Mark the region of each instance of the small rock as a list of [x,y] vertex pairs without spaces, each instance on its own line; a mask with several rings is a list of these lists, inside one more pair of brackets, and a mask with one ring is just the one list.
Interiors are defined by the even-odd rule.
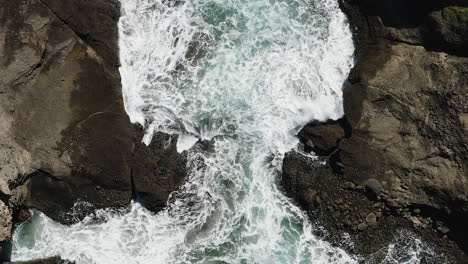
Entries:
[[448,227],[444,226],[440,226],[436,229],[439,230],[442,234],[446,234],[450,232],[450,229]]
[[377,226],[377,218],[375,214],[373,213],[371,213],[366,216],[366,222],[369,226],[373,226],[371,227]]
[[368,227],[366,223],[360,223],[357,227],[357,228],[359,231],[363,231],[367,229]]
[[346,188],[351,189],[355,189],[355,184],[352,182],[346,182],[342,185]]
[[416,214],[420,214],[421,210],[420,212],[420,209],[415,209],[412,211]]
[[364,184],[364,186],[375,194],[377,195],[380,194],[383,188],[382,184],[377,180],[373,178],[369,178]]
[[314,148],[315,146],[315,145],[311,139],[309,139],[306,141],[306,145],[311,148]]
[[381,218],[382,216],[382,212],[377,212],[376,215],[377,218]]
[[29,210],[24,209],[20,209],[17,216],[17,221],[20,223],[24,222],[31,218],[32,215],[31,214]]
[[344,202],[343,199],[340,198],[336,200],[335,203],[338,204],[342,204]]
[[317,195],[315,200],[316,200],[317,205],[320,205],[322,203],[321,199],[319,195]]
[[340,162],[336,162],[336,166],[343,168],[344,168],[344,165]]
[[351,221],[350,220],[346,220],[345,223],[346,226],[352,226],[353,225]]
[[422,222],[419,220],[420,219],[414,216],[411,216],[410,219],[414,225],[418,226],[422,225]]
[[316,199],[316,197],[318,193],[317,191],[312,189],[308,189],[305,194],[304,197],[306,201],[310,204],[314,203],[314,202]]
[[400,206],[400,205],[397,201],[393,199],[389,199],[388,201],[387,199],[388,206],[395,208],[401,207]]

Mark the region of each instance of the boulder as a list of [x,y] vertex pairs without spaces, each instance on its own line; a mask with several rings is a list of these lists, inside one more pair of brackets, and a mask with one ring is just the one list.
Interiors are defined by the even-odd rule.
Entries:
[[333,152],[337,147],[340,139],[346,136],[346,131],[345,131],[348,127],[347,120],[341,119],[336,121],[330,120],[324,123],[311,123],[305,126],[299,133],[299,137],[305,145],[306,149],[309,149],[315,152],[316,154],[325,156]]

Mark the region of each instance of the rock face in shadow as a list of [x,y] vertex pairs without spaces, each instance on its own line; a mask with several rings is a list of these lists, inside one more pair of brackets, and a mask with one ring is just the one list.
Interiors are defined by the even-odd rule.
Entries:
[[[312,214],[319,213],[335,230],[350,232],[354,238],[357,253],[368,254],[382,247],[385,241],[391,241],[394,230],[406,227],[434,242],[441,251],[461,258],[466,259],[457,249],[468,250],[467,230],[468,212],[468,133],[467,119],[468,113],[468,38],[467,25],[468,3],[464,1],[396,1],[345,0],[340,3],[347,14],[354,30],[358,61],[349,76],[350,85],[344,89],[344,127],[332,122],[307,125],[298,136],[318,154],[328,161],[326,167],[297,161],[294,155],[285,160],[282,183],[287,193],[298,200]],[[312,195],[319,192],[336,194],[338,190],[343,190],[342,196],[347,197],[349,210],[333,209],[337,201],[321,198],[322,205],[318,207]],[[384,217],[373,217],[378,214]]]
[[62,259],[58,257],[51,257],[49,258],[41,259],[29,261],[11,262],[7,262],[4,264],[73,264],[74,262],[67,261]]
[[[131,124],[124,109],[119,71],[117,23],[120,15],[120,6],[117,0],[74,1],[68,0],[23,0],[19,1],[2,1],[0,12],[0,132],[0,241],[9,240],[12,224],[27,217],[26,208],[37,208],[55,220],[65,223],[71,223],[86,214],[88,209],[126,206],[137,193],[144,193],[143,204],[154,210],[160,210],[165,204],[170,193],[176,189],[185,176],[185,158],[177,153],[175,145],[178,138],[173,138],[168,146],[161,144],[169,139],[167,135],[158,134],[148,147],[141,143],[142,129]],[[82,207],[72,217],[69,213],[76,202],[82,202]]]

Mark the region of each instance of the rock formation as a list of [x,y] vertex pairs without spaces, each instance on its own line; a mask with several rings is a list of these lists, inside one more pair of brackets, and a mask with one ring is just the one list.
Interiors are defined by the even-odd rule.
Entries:
[[[117,41],[118,33],[117,23],[120,15],[120,7],[118,0],[21,0],[15,1],[1,0],[0,8],[0,133],[0,241],[8,241],[14,223],[23,220],[27,215],[26,208],[37,208],[55,220],[66,223],[75,221],[88,211],[82,210],[80,215],[69,215],[76,202],[91,204],[93,208],[126,206],[137,195],[148,208],[158,210],[164,206],[169,194],[177,188],[185,173],[185,160],[176,150],[177,138],[159,133],[148,147],[141,143],[142,129],[131,124],[124,109],[121,90]],[[8,248],[7,243],[2,242],[3,247]],[[160,142],[168,142],[167,147]]]
[[320,215],[332,230],[348,231],[354,239],[357,252],[365,255],[377,250],[394,237],[395,230],[406,228],[410,229],[438,245],[440,251],[461,261],[464,257],[457,249],[468,250],[467,230],[468,211],[468,61],[468,3],[464,1],[343,0],[340,4],[348,16],[353,30],[356,44],[357,63],[349,75],[350,86],[344,88],[344,102],[345,118],[337,122],[307,125],[298,135],[308,150],[313,150],[329,162],[325,166],[314,165],[292,152],[285,159],[282,183],[286,191],[311,213]]
[[4,264],[73,264],[74,262],[67,261],[62,259],[58,257],[49,257],[51,258],[39,259],[30,261],[12,262],[7,262]]

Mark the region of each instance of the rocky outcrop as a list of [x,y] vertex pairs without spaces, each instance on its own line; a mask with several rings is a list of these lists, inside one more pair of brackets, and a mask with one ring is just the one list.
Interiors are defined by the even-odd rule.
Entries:
[[[118,69],[117,26],[120,9],[118,0],[75,1],[51,0],[22,0],[18,1],[1,1],[0,14],[0,84],[0,157],[0,241],[8,240],[13,224],[28,216],[24,208],[37,208],[56,220],[65,223],[71,223],[86,214],[88,209],[126,206],[133,197],[142,197],[142,202],[151,209],[158,210],[163,207],[170,193],[175,190],[185,174],[185,159],[176,152],[176,137],[169,139],[168,135],[158,134],[148,147],[141,143],[142,133],[140,128],[131,124],[123,106],[120,77]],[[78,210],[73,211],[76,202],[82,202]],[[168,142],[167,146],[159,142]]]
[[51,257],[49,258],[41,259],[29,261],[13,262],[7,262],[4,264],[73,264],[74,262],[67,261],[62,259],[58,257]]
[[[467,234],[468,208],[468,131],[466,123],[468,111],[468,48],[467,3],[460,1],[396,1],[344,0],[341,4],[348,16],[354,29],[358,61],[349,76],[350,85],[344,89],[344,102],[345,118],[338,123],[310,124],[299,133],[300,138],[318,154],[324,156],[328,162],[327,166],[310,165],[291,154],[284,162],[283,184],[286,190],[312,213],[319,213],[326,222],[334,222],[333,229],[350,232],[356,241],[356,252],[367,255],[382,246],[381,242],[390,241],[395,230],[406,227],[439,245],[439,249],[450,255],[458,255],[456,248],[468,250],[468,242],[463,234]],[[345,202],[337,203],[334,196],[338,193]],[[331,199],[322,197],[319,193],[331,195]],[[321,206],[317,206],[317,197],[320,197]]]

